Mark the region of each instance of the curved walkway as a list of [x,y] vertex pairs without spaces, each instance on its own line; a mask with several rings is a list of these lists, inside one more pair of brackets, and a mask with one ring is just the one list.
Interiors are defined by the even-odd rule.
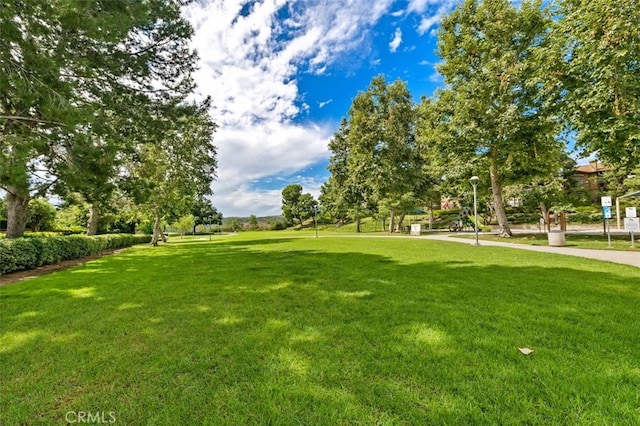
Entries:
[[[634,266],[640,268],[640,253],[628,251],[601,250],[591,249],[579,249],[567,247],[534,246],[530,245],[513,243],[506,243],[484,240],[480,240],[479,244],[482,246],[496,246],[527,250],[548,253],[553,253],[607,261],[617,263]],[[441,234],[439,235],[427,235],[426,238],[430,239],[471,244],[475,244],[475,239],[459,238]]]

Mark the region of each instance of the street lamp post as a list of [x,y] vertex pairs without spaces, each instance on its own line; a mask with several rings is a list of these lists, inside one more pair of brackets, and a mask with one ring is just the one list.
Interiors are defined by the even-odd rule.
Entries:
[[317,239],[318,237],[318,226],[317,221],[318,207],[316,204],[314,207],[314,215],[315,233]]
[[474,209],[474,214],[475,222],[474,226],[475,232],[475,245],[479,245],[478,234],[478,226],[477,203],[477,184],[479,180],[479,176],[473,176],[470,178],[470,182],[473,187]]

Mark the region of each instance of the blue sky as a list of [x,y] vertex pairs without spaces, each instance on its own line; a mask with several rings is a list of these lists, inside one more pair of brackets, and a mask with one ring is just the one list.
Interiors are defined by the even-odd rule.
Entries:
[[454,7],[456,0],[266,0],[258,1],[236,0],[199,0],[185,9],[185,14],[196,30],[192,45],[200,55],[200,66],[196,76],[198,95],[213,97],[212,117],[220,126],[214,139],[219,151],[218,179],[213,184],[213,203],[225,216],[272,215],[281,213],[281,191],[287,185],[297,182],[316,197],[329,175],[326,169],[329,156],[327,144],[358,92],[366,89],[372,77],[384,73],[389,82],[399,78],[407,82],[416,102],[423,95],[429,96],[443,82],[435,69],[438,59],[435,54],[437,26],[442,16]]

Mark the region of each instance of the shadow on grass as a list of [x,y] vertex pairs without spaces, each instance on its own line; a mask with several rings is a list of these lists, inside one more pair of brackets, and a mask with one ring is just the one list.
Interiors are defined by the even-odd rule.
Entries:
[[[429,261],[401,262],[393,255],[352,252],[354,243],[364,249],[375,242],[363,240],[328,249],[323,242],[297,244],[298,239],[206,241],[135,250],[17,286],[1,289],[0,377],[3,384],[1,424],[21,423],[33,418],[59,422],[68,410],[114,410],[121,423],[352,423],[554,423],[568,418],[617,424],[634,419],[637,386],[640,379],[633,347],[640,339],[637,308],[640,304],[640,278],[560,267],[516,266],[499,262],[478,264],[473,249],[456,246],[456,256],[433,254]],[[514,350],[516,345],[535,348],[535,355],[525,358]],[[420,248],[435,251],[434,243],[423,242]]]

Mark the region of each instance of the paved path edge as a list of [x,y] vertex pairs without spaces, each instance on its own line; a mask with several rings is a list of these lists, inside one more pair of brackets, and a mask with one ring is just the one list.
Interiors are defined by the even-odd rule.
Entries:
[[[551,253],[574,256],[593,259],[634,266],[640,268],[640,254],[635,252],[618,251],[614,250],[580,249],[565,247],[535,246],[523,244],[498,242],[485,240],[480,240],[479,246],[496,246],[547,253]],[[475,245],[475,239],[462,238],[442,234],[438,235],[428,235],[423,237],[429,239],[470,244]]]

